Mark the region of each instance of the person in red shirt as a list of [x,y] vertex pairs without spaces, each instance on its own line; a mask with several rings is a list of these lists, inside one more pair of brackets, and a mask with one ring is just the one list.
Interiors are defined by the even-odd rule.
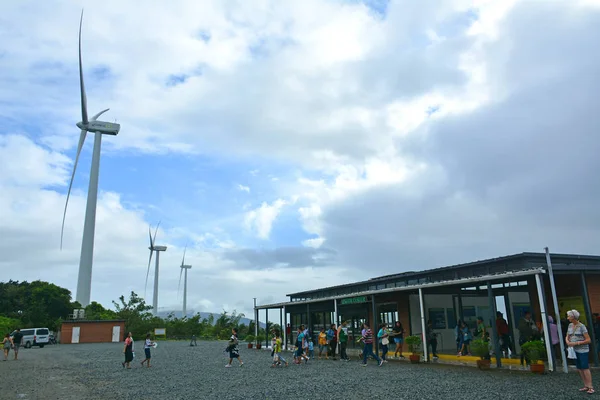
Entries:
[[497,315],[496,321],[496,325],[498,337],[500,341],[501,347],[502,352],[508,354],[509,348],[511,352],[514,353],[514,348],[513,350],[512,344],[509,327],[507,321],[503,318],[503,314],[499,311],[495,314]]

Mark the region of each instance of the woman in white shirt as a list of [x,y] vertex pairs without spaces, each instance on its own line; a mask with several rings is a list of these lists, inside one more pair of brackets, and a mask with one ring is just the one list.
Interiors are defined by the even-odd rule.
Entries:
[[146,362],[148,368],[152,366],[150,364],[151,360],[151,352],[150,348],[154,346],[154,342],[152,342],[150,338],[152,336],[148,333],[145,340],[144,350],[145,354],[145,358],[141,363],[142,367]]
[[576,357],[576,367],[584,385],[585,386],[578,391],[590,394],[595,393],[592,383],[591,373],[589,367],[589,345],[591,341],[587,328],[579,321],[580,313],[576,310],[567,311],[567,318],[570,322],[565,340],[566,340],[566,345],[574,350]]

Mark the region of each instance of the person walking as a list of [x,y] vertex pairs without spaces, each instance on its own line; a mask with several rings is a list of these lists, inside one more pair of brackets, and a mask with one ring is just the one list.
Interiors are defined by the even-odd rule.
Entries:
[[568,347],[574,350],[576,357],[576,367],[585,387],[578,390],[590,394],[595,393],[592,382],[592,378],[589,366],[589,344],[592,342],[586,326],[579,321],[580,313],[576,310],[571,310],[567,312],[568,322],[570,322],[565,340]]
[[278,330],[276,330],[274,334],[273,343],[274,354],[273,357],[273,362],[271,367],[275,367],[279,365],[283,362],[287,368],[288,364],[288,363],[282,355],[281,356],[282,350],[282,339]]
[[337,332],[337,336],[339,340],[340,348],[340,360],[349,361],[350,360],[347,354],[348,332],[348,325],[347,327],[348,322],[344,320],[338,328]]
[[381,357],[383,361],[383,362],[387,362],[387,357],[389,340],[389,336],[387,330],[387,325],[386,323],[382,323],[381,325],[380,323],[380,328],[378,331],[377,335],[378,341],[381,346],[381,350],[382,354]]
[[362,353],[363,355],[363,361],[362,366],[365,367],[367,366],[367,360],[370,355],[377,361],[379,366],[383,366],[383,360],[380,359],[377,354],[373,353],[373,333],[368,324],[369,323],[364,323],[363,336],[359,340],[364,343],[364,348]]
[[125,340],[123,352],[125,356],[125,360],[122,364],[123,368],[131,369],[131,368],[130,364],[134,357],[133,354],[133,343],[132,334],[133,333],[129,332]]
[[23,335],[20,331],[20,328],[17,328],[12,338],[13,347],[14,355],[14,360],[18,360],[18,358],[19,350],[22,344],[23,339]]
[[509,351],[514,354],[514,349],[512,346],[512,340],[510,334],[510,330],[507,322],[504,318],[502,312],[497,311],[496,316],[496,328],[501,349],[501,351],[507,356],[509,355]]
[[337,339],[337,335],[336,324],[330,324],[330,329],[326,332],[327,336],[327,340],[329,345],[329,355],[331,355],[333,360],[336,360]]
[[428,321],[426,328],[427,346],[431,348],[431,353],[433,361],[438,359],[437,350],[437,344],[438,346],[437,337],[437,333],[434,332],[432,322],[433,321],[429,320]]
[[326,359],[328,359],[329,351],[327,341],[327,335],[325,331],[325,328],[321,328],[320,332],[318,336],[318,348],[319,350],[318,355],[318,359],[321,359],[322,354],[325,349],[325,355]]
[[7,333],[4,338],[2,343],[3,345],[4,357],[4,361],[7,361],[10,350],[12,346],[12,341],[9,334]]
[[232,330],[232,335],[229,341],[227,348],[229,352],[229,363],[224,366],[228,368],[232,366],[232,362],[235,357],[238,361],[241,368],[244,364],[241,358],[240,358],[238,345],[239,343],[237,335],[238,329],[234,327]]
[[[400,321],[397,321],[392,329],[391,337],[394,339],[395,347],[394,358],[398,359],[398,358],[402,359],[406,358],[403,355],[403,348],[402,350],[404,340],[403,335],[404,337],[404,329]],[[398,353],[400,354],[398,357]]]
[[145,358],[141,363],[142,367],[146,362],[148,368],[152,366],[150,364],[151,360],[151,352],[150,348],[156,344],[150,340],[151,336],[152,335],[148,334],[147,333],[144,346]]
[[190,346],[197,346],[197,342],[196,337],[194,334],[192,334],[190,344]]

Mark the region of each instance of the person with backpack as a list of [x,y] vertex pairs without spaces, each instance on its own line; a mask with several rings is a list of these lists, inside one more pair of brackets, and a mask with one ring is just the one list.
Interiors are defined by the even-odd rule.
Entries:
[[224,367],[228,368],[232,366],[232,362],[235,357],[238,361],[241,368],[244,364],[241,358],[240,358],[238,345],[239,343],[237,335],[238,329],[234,327],[232,330],[232,335],[228,343],[227,351],[229,352],[229,363]]
[[336,324],[330,324],[330,329],[326,332],[328,344],[329,344],[329,355],[331,355],[334,361],[336,359],[337,337],[337,335]]

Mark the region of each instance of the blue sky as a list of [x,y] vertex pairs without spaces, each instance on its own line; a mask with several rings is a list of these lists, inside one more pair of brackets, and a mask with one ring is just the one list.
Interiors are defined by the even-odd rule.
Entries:
[[[525,127],[500,116],[513,115],[525,101],[539,105],[567,87],[580,91],[563,97],[585,99],[588,93],[572,82],[575,72],[596,65],[597,59],[568,45],[598,35],[593,23],[598,8],[584,3],[526,4],[520,1],[440,2],[361,1],[239,2],[235,6],[214,0],[186,1],[138,9],[133,3],[85,1],[83,56],[89,115],[110,107],[102,118],[122,124],[119,136],[103,138],[92,297],[105,304],[131,290],[142,293],[147,261],[147,228],[162,222],[157,240],[170,248],[161,259],[160,308],[180,307],[176,295],[179,261],[186,242],[192,267],[189,305],[200,311],[249,310],[249,300],[260,295],[260,303],[285,300],[284,293],[419,268],[423,269],[541,248],[540,242],[572,252],[589,252],[597,231],[583,235],[578,225],[549,226],[522,198],[541,203],[527,188],[540,179],[533,172],[554,168],[541,158],[532,169],[514,171],[496,153],[505,148],[528,150],[522,143],[535,143],[549,116],[542,108]],[[55,0],[38,4],[32,0],[9,4],[0,17],[0,36],[12,38],[0,44],[0,188],[0,228],[11,234],[1,266],[20,272],[14,279],[48,279],[75,291],[93,136],[89,136],[80,159],[69,209],[64,251],[57,250],[62,212],[79,133],[75,125],[80,118],[77,60],[77,32],[81,3]],[[583,219],[594,215],[592,196],[557,169],[551,179],[569,184]],[[593,170],[594,158],[585,151],[595,146],[582,137],[578,168]],[[565,106],[551,126],[568,126],[574,119]],[[577,54],[567,60],[552,59],[558,45]],[[567,196],[551,208],[570,216]],[[521,160],[514,154],[514,165],[530,165],[529,153]],[[547,23],[568,14],[574,17],[555,26]],[[574,20],[582,23],[578,31],[568,29]],[[506,234],[517,225],[522,235]],[[543,71],[524,77],[519,71]],[[21,265],[46,265],[50,267],[25,268]],[[587,125],[576,132],[592,132]],[[550,38],[563,37],[557,45]]]

